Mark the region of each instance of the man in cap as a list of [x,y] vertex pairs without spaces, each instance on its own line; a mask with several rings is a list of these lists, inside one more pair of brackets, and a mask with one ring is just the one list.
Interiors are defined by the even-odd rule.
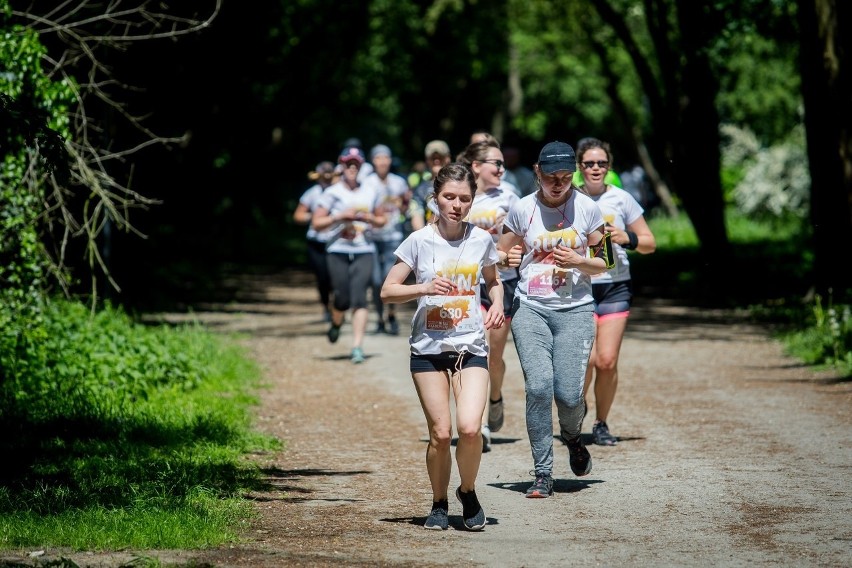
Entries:
[[432,180],[444,165],[449,164],[452,160],[449,146],[444,140],[432,140],[426,145],[424,153],[427,165],[431,172],[430,178],[423,181],[414,189],[408,210],[408,215],[411,222],[412,230],[416,231],[423,227],[430,219],[433,212],[428,209],[428,198],[433,189]]
[[374,186],[379,196],[379,202],[387,221],[383,227],[375,228],[372,233],[376,251],[372,282],[373,301],[378,317],[376,333],[389,333],[396,336],[399,332],[399,326],[396,316],[396,305],[392,303],[387,306],[387,323],[384,319],[385,306],[381,298],[381,289],[385,279],[396,261],[395,250],[403,242],[404,207],[407,200],[408,186],[407,180],[398,174],[391,172],[392,156],[390,148],[382,143],[373,147],[370,152],[370,158],[375,170],[365,178],[364,185]]

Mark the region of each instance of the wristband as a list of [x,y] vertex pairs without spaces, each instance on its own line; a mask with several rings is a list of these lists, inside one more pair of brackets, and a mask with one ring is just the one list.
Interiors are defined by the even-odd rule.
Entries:
[[635,232],[625,230],[625,233],[630,241],[626,244],[622,245],[625,249],[632,250],[636,249],[638,245],[638,237]]

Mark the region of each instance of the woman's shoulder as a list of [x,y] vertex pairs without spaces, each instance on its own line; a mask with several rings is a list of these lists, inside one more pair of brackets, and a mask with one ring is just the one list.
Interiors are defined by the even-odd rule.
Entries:
[[512,200],[512,209],[525,210],[531,207],[534,207],[537,200],[536,193],[532,193],[523,197],[519,197],[515,196],[516,198]]
[[486,240],[489,242],[493,242],[493,239],[490,233],[483,229],[471,223],[467,223],[470,231],[470,238],[478,240]]

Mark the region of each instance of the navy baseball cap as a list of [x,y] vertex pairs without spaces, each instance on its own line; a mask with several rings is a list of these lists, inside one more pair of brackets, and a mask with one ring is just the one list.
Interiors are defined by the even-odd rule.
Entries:
[[555,141],[547,144],[543,147],[539,155],[538,164],[541,171],[545,174],[552,174],[559,171],[564,171],[575,172],[577,168],[574,149],[568,144],[560,141]]

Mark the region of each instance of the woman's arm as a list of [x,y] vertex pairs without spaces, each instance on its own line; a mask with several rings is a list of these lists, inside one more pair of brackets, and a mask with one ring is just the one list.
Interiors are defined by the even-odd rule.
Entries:
[[300,203],[297,207],[293,214],[293,218],[296,223],[300,225],[306,225],[311,224],[312,214],[308,206],[304,204]]
[[322,231],[343,220],[342,215],[344,214],[336,215],[331,215],[328,209],[319,206],[313,213],[311,224],[314,229],[318,231]]
[[626,231],[614,230],[612,236],[613,241],[630,250],[635,250],[642,254],[649,254],[655,252],[656,248],[655,238],[646,221],[643,215],[626,227]]
[[443,277],[437,277],[431,281],[426,283],[405,285],[404,283],[412,269],[398,258],[389,272],[383,284],[380,294],[382,301],[390,303],[402,303],[428,295],[447,295],[456,288],[451,279]]
[[505,323],[505,316],[503,306],[503,298],[504,290],[495,265],[483,267],[482,272],[488,294],[491,301],[491,305],[485,315],[484,322],[485,330],[499,328]]
[[500,259],[497,266],[503,268],[514,268],[519,266],[521,262],[523,254],[522,237],[504,228],[504,232],[500,237],[497,244],[497,248]]
[[607,270],[606,261],[604,255],[606,254],[604,237],[606,230],[606,225],[602,225],[588,234],[588,245],[591,251],[592,256],[581,255],[572,249],[563,244],[561,244],[554,249],[554,259],[557,265],[566,268],[575,268],[586,274],[591,275],[602,273]]

